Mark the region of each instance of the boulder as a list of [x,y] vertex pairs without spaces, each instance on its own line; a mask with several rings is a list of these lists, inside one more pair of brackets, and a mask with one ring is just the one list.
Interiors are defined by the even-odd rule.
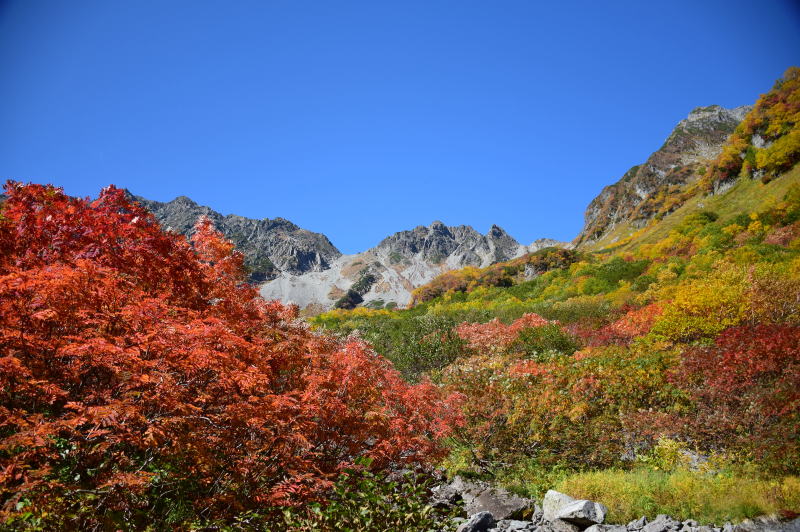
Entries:
[[449,489],[441,489],[438,493],[447,494],[452,498],[454,493],[464,501],[464,510],[468,516],[481,512],[490,512],[498,520],[516,519],[530,517],[535,511],[535,505],[533,500],[514,495],[502,488],[492,486],[484,482],[467,480],[457,476],[449,486]]
[[430,505],[435,508],[446,508],[454,506],[462,500],[461,494],[452,486],[448,484],[444,484],[433,487],[431,490],[432,494],[430,501]]
[[556,516],[557,518],[576,525],[583,528],[602,523],[607,515],[608,509],[603,505],[596,502],[585,500],[576,500],[560,508]]
[[636,531],[641,530],[648,522],[647,518],[644,516],[639,519],[630,522],[626,525],[627,530]]
[[555,519],[551,521],[544,521],[537,530],[540,532],[581,532],[581,528],[574,524],[559,519]]
[[681,529],[682,523],[664,514],[659,514],[654,520],[648,523],[642,528],[642,532],[660,532],[675,531]]
[[543,500],[542,507],[545,520],[552,522],[558,518],[558,514],[562,508],[575,501],[575,499],[565,494],[552,490],[548,490]]
[[483,511],[473,515],[466,521],[461,524],[457,529],[457,532],[486,532],[495,525],[495,519],[491,513]]

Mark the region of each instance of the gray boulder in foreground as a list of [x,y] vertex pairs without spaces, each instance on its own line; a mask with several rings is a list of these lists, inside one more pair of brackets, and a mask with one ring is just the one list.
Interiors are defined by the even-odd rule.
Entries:
[[557,512],[557,518],[582,527],[588,527],[603,523],[608,512],[607,508],[603,505],[596,502],[585,500],[578,500],[564,506]]
[[467,480],[457,476],[450,484],[440,489],[439,494],[452,500],[457,493],[463,501],[466,514],[471,515],[481,512],[490,512],[496,520],[503,520],[524,518],[535,512],[535,504],[533,500],[517,496],[502,488],[496,487],[484,482]]
[[544,519],[551,522],[558,518],[558,514],[562,508],[576,501],[577,500],[570,496],[554,490],[548,490],[543,500],[542,507],[544,515]]
[[642,532],[659,532],[676,531],[682,528],[683,524],[680,522],[664,514],[659,514],[654,520],[648,523],[642,528]]
[[549,490],[544,497],[542,508],[545,520],[549,522],[552,528],[561,531],[568,531],[570,527],[563,526],[567,524],[583,529],[603,522],[607,514],[607,508],[602,504],[592,501],[575,499],[570,496],[554,490]]

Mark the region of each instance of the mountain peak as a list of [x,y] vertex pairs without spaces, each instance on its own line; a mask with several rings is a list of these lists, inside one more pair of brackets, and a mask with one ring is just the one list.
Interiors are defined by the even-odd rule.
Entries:
[[487,236],[491,238],[501,238],[507,236],[509,236],[507,232],[502,228],[496,224],[492,224],[488,232],[487,231]]
[[244,254],[246,266],[252,271],[251,280],[260,281],[273,278],[282,272],[301,274],[310,271],[323,271],[342,254],[325,235],[302,229],[290,221],[282,218],[256,220],[236,215],[224,215],[206,206],[201,206],[187,196],[180,196],[166,203],[135,197],[137,201],[153,213],[162,226],[179,234],[190,235],[198,218],[206,215],[218,230],[235,244],[237,249]]
[[715,158],[720,152],[725,141],[753,106],[741,106],[730,110],[716,104],[693,109],[686,118],[679,122],[661,147],[642,164],[633,167],[615,183],[604,188],[598,196],[587,207],[584,227],[575,240],[576,245],[599,240],[609,233],[620,223],[628,223],[635,227],[641,227],[662,208],[663,198],[669,196],[670,187],[681,187],[697,179],[696,171],[703,163]]

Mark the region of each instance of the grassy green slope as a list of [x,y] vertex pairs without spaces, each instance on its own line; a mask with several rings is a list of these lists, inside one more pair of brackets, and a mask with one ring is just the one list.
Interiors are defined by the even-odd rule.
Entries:
[[638,229],[627,223],[620,224],[601,239],[583,247],[586,251],[613,252],[625,252],[634,250],[642,244],[653,244],[661,240],[684,221],[688,215],[701,211],[712,211],[718,214],[721,221],[730,220],[740,214],[764,210],[783,198],[790,187],[800,182],[800,164],[784,175],[765,184],[758,180],[747,178],[739,178],[732,187],[723,193],[715,195],[699,194],[693,197],[677,210],[660,220],[654,220],[644,228]]

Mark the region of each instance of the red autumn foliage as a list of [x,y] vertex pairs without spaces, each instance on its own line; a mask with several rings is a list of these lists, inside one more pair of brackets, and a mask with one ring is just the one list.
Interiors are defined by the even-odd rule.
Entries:
[[645,335],[650,331],[656,320],[661,314],[663,310],[657,302],[642,307],[629,310],[616,320],[609,324],[597,329],[588,324],[582,323],[571,324],[567,328],[569,332],[580,338],[588,346],[596,347],[607,345],[625,345],[630,343],[634,338]]
[[528,328],[537,327],[554,323],[534,313],[527,313],[507,326],[496,318],[486,323],[473,323],[465,322],[456,327],[456,331],[460,338],[466,341],[471,348],[483,351],[502,350],[508,348],[518,337],[521,330]]
[[174,499],[206,519],[227,518],[240,511],[275,504],[289,504],[320,496],[338,473],[360,456],[371,457],[376,468],[402,464],[424,464],[443,453],[439,442],[459,420],[455,403],[427,381],[412,387],[383,359],[361,342],[346,342],[314,333],[296,319],[296,309],[260,299],[255,289],[243,282],[242,256],[205,220],[199,221],[191,247],[182,236],[163,232],[152,215],[111,186],[94,201],[71,198],[55,187],[9,183],[0,218],[0,520],[13,514],[18,500],[29,499],[36,507],[65,515],[79,506],[82,496],[92,496],[92,513],[77,519],[107,527],[112,515],[151,520]]
[[674,383],[689,392],[696,405],[695,416],[679,419],[677,427],[697,439],[725,447],[736,446],[753,451],[771,466],[791,471],[796,470],[800,465],[797,461],[800,454],[800,327],[793,325],[759,325],[729,328],[719,335],[713,346],[692,348],[687,351],[672,377]]

